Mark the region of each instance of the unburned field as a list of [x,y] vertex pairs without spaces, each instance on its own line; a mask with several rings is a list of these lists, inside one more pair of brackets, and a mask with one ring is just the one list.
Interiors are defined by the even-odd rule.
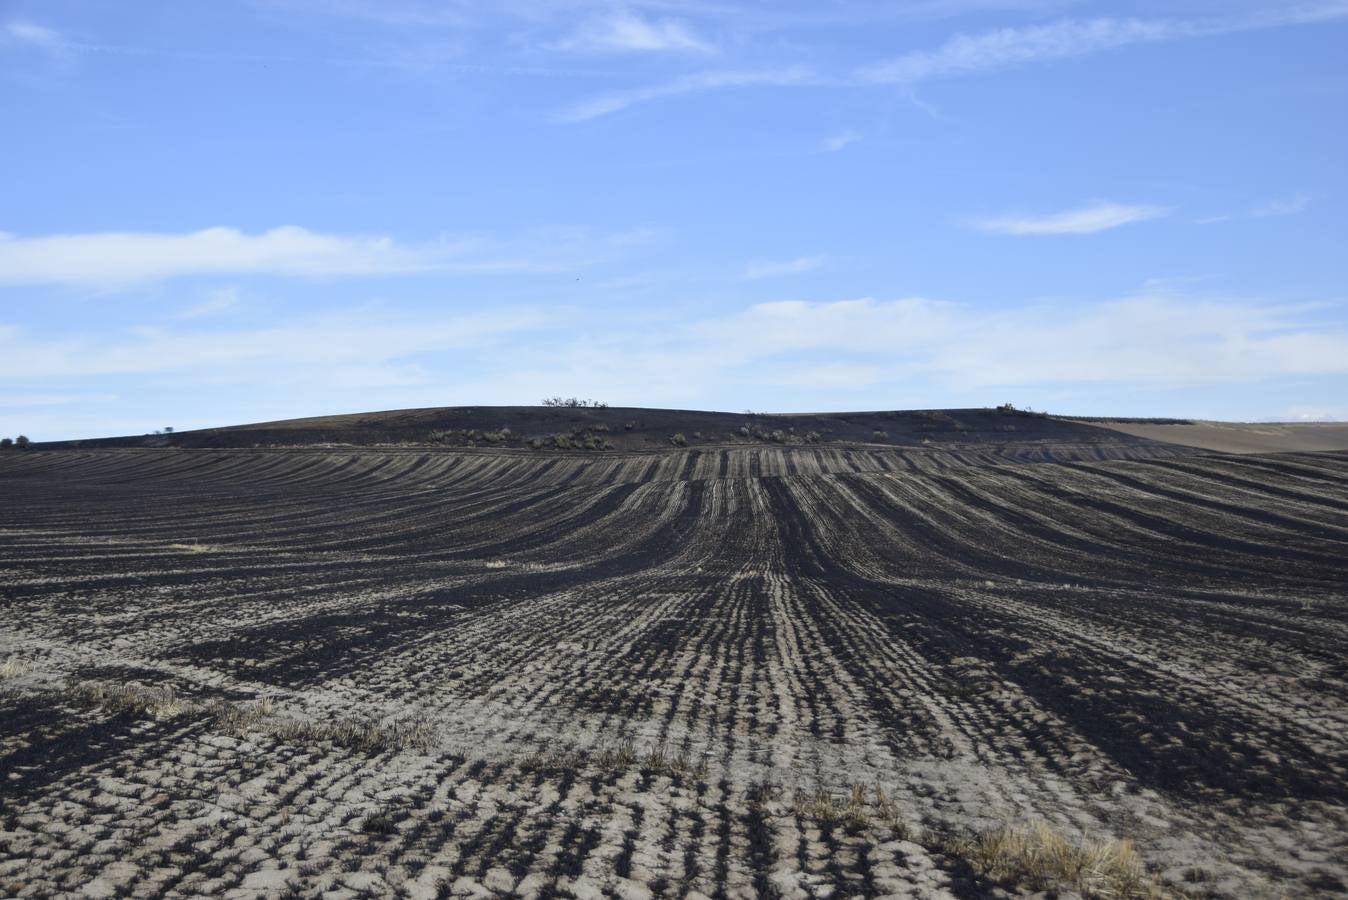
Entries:
[[450,449],[65,450],[5,454],[0,476],[0,895],[187,895],[986,896],[1048,889],[1106,896],[1318,896],[1345,893],[1348,864],[1348,453],[1222,456],[1142,442],[886,448],[742,447],[580,454]]

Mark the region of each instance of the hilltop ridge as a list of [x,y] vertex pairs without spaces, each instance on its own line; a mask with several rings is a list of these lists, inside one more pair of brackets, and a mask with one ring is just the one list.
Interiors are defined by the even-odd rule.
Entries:
[[417,445],[455,447],[491,447],[542,450],[652,450],[683,446],[768,445],[858,445],[919,446],[930,443],[1079,442],[1121,444],[1151,443],[1145,438],[1013,408],[870,411],[822,413],[753,413],[623,407],[465,406],[391,410],[291,419],[179,432],[47,442],[38,445],[44,449],[166,447],[223,449],[256,447]]

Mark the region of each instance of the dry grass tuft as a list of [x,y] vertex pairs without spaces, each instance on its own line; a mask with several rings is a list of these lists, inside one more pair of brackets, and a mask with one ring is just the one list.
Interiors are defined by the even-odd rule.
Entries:
[[877,782],[869,791],[864,784],[853,783],[844,795],[836,795],[822,787],[795,790],[790,812],[798,817],[833,826],[840,825],[854,832],[874,827],[887,828],[892,838],[906,840],[910,838],[909,826],[900,815],[899,807]]
[[845,797],[836,796],[822,788],[809,791],[796,791],[792,808],[797,817],[811,819],[825,825],[834,826],[841,825],[852,831],[868,828],[873,823],[865,786],[855,783]]
[[135,684],[112,684],[94,681],[74,681],[67,684],[65,696],[71,700],[94,706],[109,713],[118,714],[147,715],[160,720],[171,719],[196,710],[194,705],[189,701],[179,697],[171,684],[160,687]]
[[157,719],[168,719],[187,714],[207,715],[215,729],[236,737],[260,734],[293,743],[311,743],[330,742],[337,746],[373,753],[413,749],[426,750],[432,746],[435,730],[430,722],[420,718],[385,721],[345,718],[314,721],[277,716],[273,700],[265,696],[249,704],[223,702],[197,703],[177,696],[172,686],[150,687],[134,684],[113,684],[95,681],[70,681],[62,693],[64,698],[117,714],[149,715]]
[[325,721],[313,721],[281,717],[274,714],[270,699],[264,698],[245,707],[235,704],[216,704],[211,708],[216,724],[222,731],[235,736],[257,733],[291,743],[309,743],[330,742],[337,746],[373,753],[413,749],[425,750],[430,748],[434,737],[434,727],[425,719],[407,719],[387,721],[342,718]]
[[982,874],[1001,882],[1028,886],[1033,890],[1046,890],[1068,886],[1088,897],[1107,898],[1159,898],[1164,896],[1156,879],[1148,874],[1131,841],[1125,840],[1087,840],[1079,845],[1072,843],[1043,821],[1003,826],[970,839],[954,841],[945,849],[967,861]]
[[609,771],[623,771],[634,765],[638,759],[638,755],[634,742],[629,738],[625,738],[614,744],[602,747],[594,757],[594,761],[601,769]]
[[604,745],[592,752],[565,750],[537,751],[522,760],[520,766],[523,771],[534,773],[551,773],[580,770],[590,763],[603,772],[618,773],[635,768],[648,775],[665,775],[675,778],[704,777],[707,771],[706,759],[696,758],[685,749],[671,751],[663,742],[644,752],[640,752],[632,738],[624,738],[613,743]]
[[572,751],[537,751],[526,757],[520,764],[522,770],[529,773],[556,774],[567,771],[574,772],[583,766],[584,760],[579,753]]
[[641,757],[640,767],[645,773],[667,775],[674,777],[703,777],[707,771],[705,757],[695,760],[686,749],[671,752],[663,741]]
[[26,672],[28,668],[27,664],[17,656],[10,655],[0,667],[0,679],[7,679],[16,677]]

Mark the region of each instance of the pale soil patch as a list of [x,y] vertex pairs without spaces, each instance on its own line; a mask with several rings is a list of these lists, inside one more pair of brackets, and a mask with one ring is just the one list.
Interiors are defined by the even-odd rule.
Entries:
[[1280,423],[1274,424],[1252,423],[1200,422],[1173,425],[1099,422],[1092,425],[1151,440],[1225,453],[1269,453],[1348,450],[1348,423]]

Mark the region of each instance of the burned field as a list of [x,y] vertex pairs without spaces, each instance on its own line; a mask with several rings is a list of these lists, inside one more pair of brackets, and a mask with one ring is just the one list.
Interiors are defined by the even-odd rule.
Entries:
[[439,896],[983,896],[1052,889],[1107,896],[1317,896],[1346,892],[1348,843],[1348,453],[1223,456],[1134,439],[1086,443],[1073,441],[894,447],[734,446],[579,454],[480,449],[96,449],[9,453],[0,465],[0,894]]

